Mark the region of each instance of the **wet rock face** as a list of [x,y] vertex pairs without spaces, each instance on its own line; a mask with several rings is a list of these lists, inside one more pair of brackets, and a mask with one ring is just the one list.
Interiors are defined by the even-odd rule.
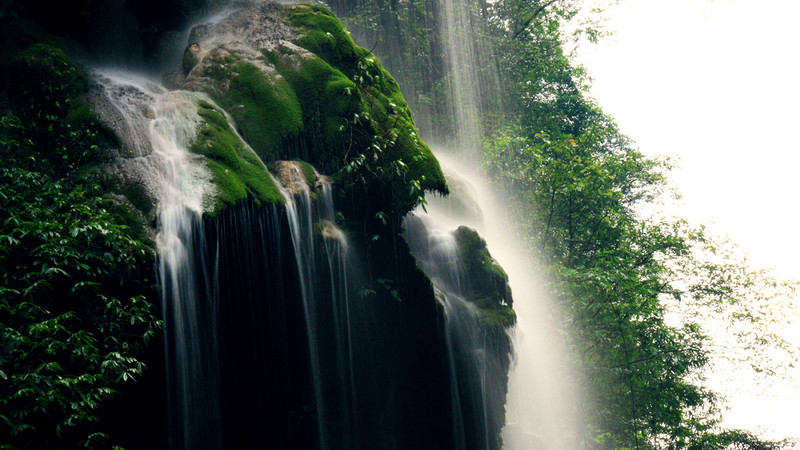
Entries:
[[189,44],[184,53],[181,71],[183,78],[176,84],[183,89],[207,93],[233,117],[243,136],[265,163],[278,159],[287,159],[306,155],[289,155],[282,151],[288,141],[300,135],[304,129],[302,108],[294,91],[267,56],[280,47],[289,48],[293,51],[307,53],[287,40],[291,34],[290,29],[286,24],[282,7],[273,3],[266,2],[235,11],[219,21],[194,27],[190,35]]
[[281,8],[277,3],[264,2],[257,5],[241,9],[232,13],[218,22],[201,25],[193,28],[190,35],[188,50],[192,52],[201,60],[212,50],[219,47],[223,47],[236,54],[258,58],[263,51],[271,51],[277,47],[281,41],[288,38],[290,30],[282,21]]
[[100,79],[94,79],[90,85],[86,98],[91,108],[96,114],[101,123],[109,129],[113,130],[121,145],[118,150],[121,156],[128,157],[135,157],[148,155],[152,153],[152,146],[149,136],[149,122],[153,117],[154,113],[150,107],[154,100],[153,94],[128,85]]
[[302,163],[295,161],[276,161],[273,165],[276,175],[281,184],[291,196],[309,190],[309,182]]
[[456,241],[457,251],[464,266],[465,277],[468,282],[466,286],[469,298],[478,307],[480,324],[486,329],[498,334],[516,323],[516,315],[512,308],[513,301],[507,274],[491,255],[487,249],[485,240],[474,230],[465,226],[461,226],[453,232]]
[[182,88],[190,90],[212,91],[224,96],[230,87],[230,79],[235,71],[236,64],[245,63],[255,65],[268,76],[277,76],[276,69],[265,61],[265,53],[273,51],[280,46],[292,46],[288,39],[291,33],[290,28],[284,23],[280,7],[277,3],[264,2],[257,5],[244,8],[230,14],[216,22],[196,26],[190,31],[189,44],[184,53],[181,69],[185,78]]

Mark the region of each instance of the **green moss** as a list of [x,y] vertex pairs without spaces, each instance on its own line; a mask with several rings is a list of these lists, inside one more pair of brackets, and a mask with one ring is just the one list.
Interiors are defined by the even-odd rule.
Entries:
[[516,323],[516,313],[510,306],[504,305],[499,305],[492,299],[481,299],[475,302],[478,309],[478,318],[479,322],[484,329],[495,331],[502,331],[515,325]]
[[[352,200],[366,204],[364,214],[374,216],[377,211],[395,211],[399,218],[422,200],[423,191],[447,192],[444,176],[432,152],[417,136],[411,114],[397,84],[369,51],[356,45],[342,24],[327,9],[314,5],[296,5],[284,8],[285,21],[292,29],[292,42],[305,50],[298,50],[294,45],[280,45],[263,53],[263,61],[247,62],[234,53],[213,52],[204,67],[203,78],[212,82],[212,96],[233,118],[243,137],[265,163],[280,159],[303,158],[324,173],[333,174],[345,190],[359,191]],[[231,161],[234,155],[217,151],[216,161]],[[354,170],[353,163],[364,162]],[[362,196],[372,200],[362,202]],[[386,197],[385,192],[397,193]]]
[[341,72],[319,57],[289,53],[285,51],[272,53],[267,56],[291,87],[296,95],[301,107],[304,132],[310,147],[312,162],[326,172],[335,172],[341,164],[340,156],[351,141],[346,124],[358,114],[364,112],[363,102],[355,84]]
[[308,163],[304,161],[300,160],[295,160],[301,167],[303,171],[306,180],[309,185],[313,186],[317,178],[315,169]]
[[285,47],[272,52],[266,56],[290,82],[302,104],[307,135],[312,149],[311,161],[327,173],[338,173],[337,180],[346,185],[352,176],[361,177],[346,165],[364,154],[369,173],[380,184],[394,184],[393,191],[405,193],[394,199],[394,209],[401,215],[415,206],[422,194],[410,188],[416,183],[422,191],[447,192],[446,182],[440,167],[429,147],[417,137],[411,113],[397,83],[369,51],[355,44],[342,24],[327,9],[314,5],[304,4],[286,8],[286,17],[296,36],[293,43],[313,53],[318,58],[311,58],[294,55]]
[[289,84],[282,77],[270,76],[257,66],[247,63],[235,63],[230,71],[230,87],[224,95],[217,95],[216,99],[234,118],[243,136],[261,158],[265,161],[274,161],[286,138],[299,134],[303,129],[303,116],[297,96]]
[[510,290],[507,285],[508,277],[502,267],[494,261],[487,249],[485,240],[474,230],[461,225],[454,233],[460,257],[464,263],[468,276],[473,282],[473,289],[477,291],[484,296],[497,299],[498,303],[511,303]]
[[459,255],[464,267],[469,286],[469,298],[478,307],[480,323],[488,329],[502,329],[512,326],[517,319],[512,307],[511,289],[508,285],[508,277],[504,270],[492,259],[485,242],[476,231],[462,225],[453,233],[455,237]]
[[283,203],[284,199],[261,159],[241,141],[231,128],[224,116],[208,102],[200,101],[198,105],[198,113],[203,121],[199,128],[196,140],[189,146],[191,152],[205,156],[207,160],[207,166],[218,191],[213,204],[209,207],[207,213],[214,216],[227,206],[247,198],[253,198],[256,202]]
[[310,51],[352,78],[355,68],[355,64],[360,55],[357,47],[344,26],[329,10],[317,5],[305,4],[292,7],[287,10],[287,21],[300,36],[294,43]]

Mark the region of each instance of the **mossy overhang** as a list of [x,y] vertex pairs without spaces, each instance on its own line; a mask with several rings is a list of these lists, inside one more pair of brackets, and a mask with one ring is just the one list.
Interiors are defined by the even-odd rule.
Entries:
[[516,315],[512,308],[513,301],[510,288],[508,284],[508,276],[501,266],[494,260],[489,252],[484,239],[474,230],[465,226],[461,226],[453,231],[459,256],[463,264],[467,283],[468,297],[478,309],[480,324],[490,329],[512,327],[516,321]]
[[248,61],[224,52],[218,52],[209,56],[214,61],[208,66],[207,75],[219,85],[226,87],[214,89],[210,93],[216,102],[232,116],[244,138],[263,161],[269,162],[282,157],[280,150],[288,139],[299,135],[304,131],[303,114],[300,103],[292,86],[278,73],[271,67],[265,65],[260,61]]
[[223,112],[207,101],[197,101],[198,114],[201,120],[197,130],[197,135],[189,147],[190,152],[203,156],[207,168],[211,174],[216,191],[209,197],[209,204],[204,206],[206,215],[217,216],[224,208],[242,200],[251,199],[257,204],[283,204],[285,200],[264,163],[249,146],[244,143],[231,127]]
[[[391,211],[401,217],[420,202],[424,191],[447,193],[446,181],[438,162],[430,149],[418,136],[410,111],[397,83],[369,51],[356,45],[345,28],[331,12],[317,5],[282,6],[264,3],[231,16],[231,21],[199,27],[192,34],[193,41],[186,50],[182,71],[186,76],[182,88],[205,92],[232,117],[242,137],[268,166],[273,161],[301,158],[332,177],[349,195],[366,196],[370,205],[367,215],[374,215],[376,211]],[[357,176],[350,170],[355,162],[364,162],[366,177]],[[210,38],[217,32],[216,27],[228,34],[224,43]],[[263,29],[256,19],[269,24],[266,36],[258,34]],[[394,192],[393,197],[386,199],[382,192]],[[238,36],[235,29],[245,30]]]
[[[295,89],[311,90],[317,97],[306,97],[305,110],[314,110],[322,106],[333,105],[332,110],[337,117],[329,117],[323,128],[324,141],[330,142],[348,130],[341,128],[346,121],[363,120],[374,136],[382,139],[386,144],[382,159],[387,166],[395,161],[400,161],[409,169],[406,178],[418,182],[423,190],[447,194],[446,182],[440,166],[429,147],[419,138],[408,105],[401,92],[398,84],[370,51],[355,44],[343,24],[328,10],[318,5],[303,4],[284,8],[287,23],[293,32],[292,43],[312,53],[327,65],[317,61],[304,63],[294,72],[314,71],[318,73],[328,71],[327,86],[309,86],[301,73],[289,74],[297,64],[280,64],[286,57],[286,50],[272,52],[271,60],[279,67],[279,71],[290,79],[295,79]],[[350,147],[345,145],[332,160],[345,161]],[[309,82],[320,83],[319,78]],[[345,137],[345,144],[352,142]],[[339,99],[329,99],[336,95]],[[351,114],[359,114],[355,119]]]

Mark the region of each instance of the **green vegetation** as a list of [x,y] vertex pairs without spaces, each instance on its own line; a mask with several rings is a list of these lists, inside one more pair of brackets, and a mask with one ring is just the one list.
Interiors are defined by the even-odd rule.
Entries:
[[[410,111],[396,82],[369,51],[354,44],[344,26],[327,10],[318,6],[305,4],[282,8],[282,13],[291,30],[290,40],[297,46],[280,45],[254,60],[229,50],[211,51],[204,61],[198,61],[188,49],[185,55],[183,69],[186,74],[198,63],[203,70],[193,72],[217,103],[233,117],[242,136],[267,165],[277,159],[305,159],[324,173],[331,174],[354,202],[363,202],[362,216],[371,217],[378,213],[395,212],[395,222],[423,200],[425,191],[447,192],[444,177],[429,147],[419,139]],[[211,170],[220,176],[220,169],[213,165]]]
[[[640,216],[639,206],[656,201],[669,188],[664,181],[669,162],[648,158],[638,151],[604,112],[586,94],[587,77],[580,68],[573,67],[562,49],[564,23],[573,18],[582,6],[577,0],[503,0],[496,2],[467,2],[475,42],[469,43],[477,55],[475,71],[482,88],[479,103],[484,134],[483,161],[487,176],[507,195],[523,245],[544,264],[551,293],[566,313],[566,322],[558,325],[574,335],[568,343],[576,356],[575,367],[582,372],[588,405],[574,405],[577,410],[589,411],[582,441],[586,448],[776,448],[776,443],[763,442],[749,433],[719,427],[721,399],[705,388],[701,379],[710,359],[709,338],[692,318],[705,313],[725,318],[739,333],[745,347],[756,349],[781,348],[791,357],[783,342],[767,330],[769,305],[794,287],[749,268],[744,261],[731,257],[728,246],[715,241],[705,230],[680,220],[664,221]],[[453,129],[446,60],[439,51],[443,44],[436,19],[444,13],[428,2],[414,1],[403,4],[375,0],[364,3],[341,1],[334,4],[351,28],[392,55],[392,71],[405,86],[415,86],[413,100],[429,135],[446,142]],[[594,40],[603,33],[588,21],[577,31]],[[756,359],[757,371],[775,371],[774,363]],[[682,323],[674,324],[667,317],[676,311],[687,312]]]
[[479,309],[479,320],[484,328],[501,334],[505,333],[505,329],[513,326],[516,322],[516,317],[512,307],[512,298],[507,275],[500,265],[495,262],[489,253],[485,242],[476,231],[462,225],[454,233],[460,258],[464,265],[465,281],[469,286],[469,297]]
[[[297,55],[293,57],[285,52],[268,55],[280,72],[291,82],[303,104],[307,129],[316,158],[312,162],[328,173],[339,173],[337,180],[352,192],[367,189],[391,190],[392,210],[401,216],[420,202],[424,191],[447,192],[444,177],[430,149],[419,139],[408,107],[396,82],[369,51],[355,45],[345,28],[328,10],[315,5],[297,5],[286,10],[287,19],[297,36],[294,43],[314,53],[318,58]],[[319,117],[318,111],[326,111],[326,117]],[[376,207],[374,214],[384,208]],[[367,196],[365,192],[355,194]]]
[[268,162],[278,157],[286,139],[303,131],[303,117],[297,96],[292,88],[283,78],[268,74],[251,63],[235,62],[216,73],[209,74],[223,80],[230,80],[230,86],[225,94],[215,96],[215,100],[231,114],[240,129],[243,136],[263,161]]
[[209,103],[201,101],[198,105],[198,114],[203,119],[194,142],[188,147],[191,152],[205,156],[207,160],[207,166],[211,172],[217,192],[214,201],[207,214],[214,216],[227,206],[250,197],[258,204],[262,202],[283,204],[284,199],[261,159],[245,144],[239,138],[230,127],[226,118]]
[[98,186],[74,185],[67,180],[19,168],[8,168],[4,165],[0,172],[0,205],[2,212],[0,231],[0,263],[4,268],[0,281],[0,337],[4,351],[0,359],[0,433],[5,436],[3,448],[56,448],[103,445],[109,437],[97,423],[103,407],[115,394],[117,386],[137,380],[146,368],[139,358],[143,346],[156,335],[159,324],[154,315],[151,266],[153,255],[115,211],[115,206],[104,200]]
[[[12,28],[3,28],[2,103],[9,111],[0,120],[0,268],[0,397],[0,448],[64,448],[109,446],[108,425],[98,421],[120,387],[140,378],[146,369],[142,359],[143,346],[155,337],[160,326],[151,301],[154,297],[153,256],[141,218],[124,199],[110,197],[91,177],[99,148],[109,139],[80,98],[88,88],[88,76],[58,48],[52,46],[60,41],[19,23]],[[17,30],[9,44],[7,30]]]
[[361,57],[359,50],[364,50],[357,47],[342,23],[328,10],[320,6],[311,4],[302,4],[288,9],[286,15],[288,24],[299,33],[300,37],[295,40],[296,44],[308,50],[324,60],[334,67],[338,67],[352,78],[355,61]]
[[309,186],[313,186],[317,179],[316,171],[311,165],[304,161],[300,160],[296,160],[297,163],[299,163],[303,171],[306,180]]
[[[583,443],[586,448],[758,449],[778,447],[746,432],[719,427],[720,399],[699,380],[710,359],[709,339],[691,317],[675,324],[667,319],[674,310],[716,315],[748,330],[738,335],[751,349],[784,344],[769,332],[766,309],[792,286],[753,270],[703,230],[683,222],[641,218],[636,208],[661,196],[669,163],[643,156],[585,92],[586,76],[562,53],[563,25],[581,6],[574,0],[502,0],[470,3],[477,61],[485,135],[483,160],[488,178],[506,191],[522,244],[541,260],[549,278],[549,290],[566,314],[565,331],[586,385],[587,404],[575,407],[593,412],[585,424]],[[88,88],[88,76],[64,53],[69,43],[13,16],[14,10],[33,14],[33,8],[16,1],[0,2],[0,105],[5,113],[0,124],[0,391],[0,448],[107,447],[113,439],[100,419],[115,391],[144,374],[143,347],[160,329],[153,304],[152,246],[136,209],[153,209],[143,192],[119,187],[129,198],[113,197],[93,180],[99,148],[113,140],[81,100]],[[427,320],[434,316],[430,282],[415,266],[399,236],[401,217],[423,201],[425,191],[447,192],[444,176],[429,147],[419,139],[411,112],[398,84],[371,52],[356,45],[340,21],[319,5],[298,5],[282,9],[294,43],[305,50],[282,46],[251,61],[229,54],[205,67],[215,101],[232,116],[249,147],[233,131],[221,111],[206,101],[197,104],[202,122],[190,150],[204,157],[218,190],[210,215],[248,197],[261,204],[284,201],[264,165],[288,156],[290,143],[308,144],[308,162],[333,175],[340,186],[341,224],[366,251],[369,297],[398,309],[418,306]],[[337,2],[352,24],[390,53],[428,133],[444,140],[451,131],[449,83],[433,4],[419,0],[400,2]],[[492,261],[480,236],[463,227],[456,232],[483,327],[497,332],[515,323],[505,272]],[[754,360],[757,371],[775,372],[769,361]],[[187,52],[183,71],[198,62]],[[579,31],[596,38],[598,31],[587,25]],[[303,162],[306,178],[313,183],[313,168]]]
[[362,102],[354,83],[341,72],[322,59],[306,55],[283,52],[277,57],[272,58],[278,70],[285,78],[297,96],[303,112],[304,134],[308,140],[312,154],[311,158],[324,172],[333,172],[340,164],[341,149],[352,140],[349,129],[344,126],[346,120],[359,114],[363,108]]
[[[11,104],[15,106],[21,122],[25,124],[25,138],[33,144],[41,157],[36,163],[37,168],[62,174],[76,169],[87,162],[98,148],[83,144],[87,142],[100,142],[101,132],[88,108],[79,98],[88,90],[88,77],[61,50],[42,43],[38,43],[18,51],[7,60],[0,63],[6,76],[2,90]],[[19,153],[11,156],[19,158],[29,150],[27,146],[17,146],[13,150]]]

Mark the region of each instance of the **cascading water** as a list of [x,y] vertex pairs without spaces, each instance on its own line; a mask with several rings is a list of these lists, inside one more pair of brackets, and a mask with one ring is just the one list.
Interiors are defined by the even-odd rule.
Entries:
[[[480,181],[475,171],[451,157],[438,152],[437,157],[443,165],[452,193],[448,198],[430,197],[426,212],[419,209],[414,213],[428,231],[419,232],[418,227],[410,228],[418,235],[429,236],[429,249],[425,250],[418,244],[411,244],[412,249],[443,294],[449,323],[459,321],[459,332],[450,336],[466,348],[474,348],[477,354],[484,354],[480,339],[466,332],[472,326],[463,323],[470,314],[456,293],[463,290],[457,259],[454,255],[452,230],[464,225],[477,229],[486,240],[490,253],[507,272],[514,299],[517,322],[511,333],[514,355],[508,382],[508,392],[505,401],[505,427],[503,433],[503,448],[511,450],[536,448],[565,449],[577,448],[582,431],[579,393],[570,382],[577,379],[570,371],[562,336],[557,335],[558,311],[549,301],[535,275],[536,271],[516,236],[508,230],[508,218],[500,203]],[[481,372],[481,361],[476,358],[477,372]],[[490,397],[476,393],[485,401],[491,401]]]
[[181,439],[183,448],[218,447],[221,442],[219,407],[219,366],[216,342],[216,305],[205,303],[199,293],[214,288],[200,285],[201,281],[193,269],[198,264],[191,260],[204,257],[191,250],[195,236],[203,236],[200,220],[205,183],[210,176],[198,165],[192,165],[187,151],[188,141],[194,134],[198,121],[195,104],[177,94],[168,93],[156,99],[153,105],[154,115],[151,128],[154,155],[160,159],[164,177],[159,198],[159,276],[165,323],[169,326],[167,337],[172,341],[166,348],[175,355],[168,355],[168,361],[175,363],[168,368],[172,371],[168,378],[175,386],[169,391],[176,397],[171,403],[176,410],[172,415],[180,421],[181,432],[175,439]]
[[[274,374],[274,366],[295,359],[293,353],[310,354],[310,383],[313,387],[319,448],[329,448],[328,433],[333,417],[345,413],[336,440],[350,444],[355,440],[353,420],[355,400],[352,360],[349,279],[353,264],[348,260],[347,241],[335,224],[331,183],[322,181],[313,195],[301,170],[291,163],[284,164],[292,174],[285,181],[286,214],[282,220],[275,209],[241,207],[231,219],[205,223],[201,216],[215,189],[200,159],[187,151],[201,121],[196,109],[198,101],[211,102],[205,95],[183,91],[167,91],[151,81],[125,73],[98,75],[99,101],[119,132],[135,150],[133,157],[119,160],[117,166],[131,172],[158,201],[158,269],[167,339],[166,346],[172,447],[178,449],[218,449],[233,446],[266,444],[271,438],[252,435],[257,427],[231,422],[254,407],[241,393],[248,387],[251,395],[275,397],[263,405],[280,402],[282,392],[303,391],[304,377],[291,374],[304,366],[283,368],[287,373]],[[306,331],[305,343],[287,342],[287,323],[296,322],[298,317],[285,304],[295,301],[293,282],[283,283],[283,278],[291,278],[296,273]],[[297,271],[283,272],[281,230],[288,227],[291,239]],[[269,332],[259,332],[251,345],[242,344],[240,334],[229,331],[231,319],[246,333],[269,323]],[[243,362],[237,353],[247,348],[260,360]],[[252,306],[262,298],[277,306],[265,308]],[[290,436],[295,430],[282,430],[288,436],[277,441],[304,442]],[[338,406],[335,411],[326,411],[326,401],[330,397]],[[245,387],[232,390],[226,386],[236,379]],[[241,272],[229,270],[232,257],[235,265]],[[269,388],[253,388],[257,383],[266,383]],[[224,341],[238,342],[236,346],[224,345]],[[320,351],[336,356],[322,358]],[[287,383],[297,383],[299,387],[287,388]],[[277,409],[296,407],[288,404]],[[284,345],[276,349],[274,341]],[[243,322],[245,317],[256,322]]]
[[[336,226],[331,182],[318,177],[316,199],[312,201],[312,193],[302,167],[298,163],[282,162],[279,171],[285,188],[286,208],[300,281],[301,296],[303,305],[313,382],[319,443],[321,449],[331,448],[328,435],[331,421],[337,421],[341,430],[337,440],[347,448],[357,447],[357,434],[355,430],[355,388],[354,384],[350,292],[349,286],[353,264],[349,257],[346,236]],[[338,411],[329,411],[326,402],[329,397],[335,397],[335,404],[339,405]],[[326,342],[326,336],[333,336],[332,342]],[[323,362],[323,352],[328,355]],[[329,288],[324,288],[326,280]]]
[[[509,376],[505,423],[503,434],[504,448],[511,450],[536,448],[565,449],[577,448],[584,431],[580,381],[571,365],[573,360],[565,344],[568,332],[559,331],[559,311],[541,287],[545,284],[536,278],[537,267],[525,252],[525,247],[510,229],[511,218],[507,209],[503,207],[502,195],[482,181],[481,173],[473,165],[480,161],[484,129],[483,118],[486,102],[501,98],[497,71],[491,63],[495,57],[493,50],[477,45],[488,41],[476,37],[477,28],[473,22],[471,1],[441,0],[433,3],[440,13],[439,28],[446,67],[448,91],[447,102],[452,105],[449,121],[454,124],[453,136],[437,139],[447,144],[444,149],[433,149],[437,159],[450,170],[448,183],[454,195],[447,199],[429,199],[428,214],[436,228],[452,230],[461,225],[467,225],[478,230],[486,240],[491,253],[507,271],[514,296],[517,322],[511,333],[514,351],[513,362]],[[399,78],[407,77],[415,74],[400,74]],[[498,111],[502,111],[502,105],[494,105]],[[463,193],[474,200],[465,200]]]
[[448,85],[450,94],[451,114],[454,121],[454,147],[466,150],[473,150],[479,147],[482,135],[480,97],[481,99],[480,85],[474,64],[477,60],[473,43],[477,41],[472,38],[473,28],[469,9],[467,3],[461,0],[442,0],[439,4],[443,14],[443,25],[440,29],[444,46],[448,69]]
[[[433,263],[420,262],[437,283],[438,309],[430,297],[428,280],[395,261],[392,276],[418,283],[413,287],[394,287],[390,279],[361,276],[356,253],[337,224],[332,186],[318,175],[310,176],[297,163],[284,163],[290,174],[282,179],[285,208],[240,202],[213,219],[203,215],[215,193],[202,157],[186,151],[202,121],[197,111],[199,101],[213,104],[205,94],[165,90],[152,82],[125,75],[99,77],[102,94],[96,102],[133,154],[120,159],[121,179],[130,179],[157,200],[159,272],[166,332],[172,448],[181,449],[262,448],[267,446],[305,448],[422,448],[495,449],[501,445],[497,438],[502,426],[508,348],[496,348],[479,323],[475,306],[466,299],[468,289],[451,245],[430,251]],[[440,226],[429,222],[422,226],[426,235]]]
[[[461,449],[473,448],[480,449],[499,448],[493,436],[497,436],[497,427],[502,420],[501,416],[503,395],[489,395],[487,383],[494,381],[501,383],[493,391],[503,391],[503,377],[499,375],[505,372],[503,361],[508,356],[486,347],[486,332],[479,324],[477,307],[467,299],[468,295],[463,264],[454,235],[440,228],[433,217],[418,213],[405,220],[405,236],[417,261],[431,278],[436,289],[436,296],[445,313],[445,333],[450,381],[450,390],[454,448]],[[488,376],[491,369],[493,376]]]
[[173,448],[221,448],[222,436],[219,399],[220,387],[217,327],[218,306],[214,302],[214,276],[196,271],[197,267],[210,267],[206,253],[196,251],[196,241],[204,239],[201,217],[204,203],[213,191],[208,170],[186,150],[194,137],[200,120],[196,104],[198,98],[208,99],[199,94],[182,91],[171,92],[146,79],[119,73],[101,73],[97,78],[116,117],[123,118],[119,125],[124,125],[136,156],[126,165],[147,168],[138,171],[157,199],[158,235],[158,272],[164,318],[167,328],[166,339],[167,365],[172,427],[175,431],[171,436]]

